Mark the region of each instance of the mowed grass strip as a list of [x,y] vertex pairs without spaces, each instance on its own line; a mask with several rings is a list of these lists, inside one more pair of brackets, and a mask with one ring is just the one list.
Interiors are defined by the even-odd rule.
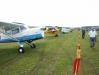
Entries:
[[[0,43],[0,75],[73,75],[73,65],[74,61],[76,58],[77,44],[78,38],[77,34],[77,30],[74,30],[74,31],[68,34],[62,34],[60,33],[58,37],[54,37],[54,35],[47,36],[43,37],[45,38],[32,42],[36,44],[36,48],[31,48],[26,44],[24,45],[25,53],[18,53],[19,44],[17,43],[10,43],[6,44],[4,43]],[[98,47],[99,43],[98,40],[99,38],[97,38],[97,41],[94,49],[92,50],[91,51],[89,47],[88,32],[86,32],[86,34],[85,39],[80,38],[81,46],[81,66],[83,75],[99,75],[99,64],[98,66],[99,61],[98,56],[99,58],[99,52]],[[99,35],[99,32],[98,33]]]

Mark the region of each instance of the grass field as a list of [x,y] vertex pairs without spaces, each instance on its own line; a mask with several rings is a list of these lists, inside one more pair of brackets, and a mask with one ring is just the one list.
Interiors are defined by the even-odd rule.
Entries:
[[[46,36],[45,35],[44,39],[41,39],[33,42],[36,44],[36,48],[35,49],[31,48],[26,44],[24,45],[25,51],[25,53],[18,53],[19,44],[17,43],[10,43],[6,44],[4,43],[0,43],[0,75],[73,75],[73,66],[75,58],[76,60],[77,42],[78,39],[77,34],[77,30],[75,30],[69,34],[59,34],[59,36],[57,37],[52,36],[54,35]],[[81,63],[82,75],[99,75],[99,42],[99,38],[98,38],[94,49],[92,50],[90,50],[88,36],[88,32],[86,32],[86,34],[85,39],[80,38],[81,48]],[[80,72],[78,72],[78,75],[80,75]],[[99,32],[96,33],[98,33],[98,37],[99,37]]]

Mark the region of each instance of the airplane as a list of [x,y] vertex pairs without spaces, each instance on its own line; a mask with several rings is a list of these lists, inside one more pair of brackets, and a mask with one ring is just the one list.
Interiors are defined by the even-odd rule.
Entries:
[[35,39],[36,40],[44,38],[44,31],[39,28],[40,27],[36,28],[31,28],[31,29],[26,25],[22,23],[17,22],[7,23],[9,22],[4,22],[0,21],[0,43],[15,42],[19,42],[20,46],[18,50],[19,53],[24,53],[24,51],[25,51],[23,47],[25,42],[26,43],[32,48],[35,48],[36,46],[36,45],[32,43]]
[[73,28],[67,27],[59,27],[59,28],[61,31],[61,33],[66,34],[64,33],[69,33],[73,31]]
[[58,29],[55,27],[50,26],[46,26],[44,33],[46,35],[52,34],[56,37],[57,37],[59,32],[60,32],[60,29]]
[[70,33],[70,29],[64,28],[62,28],[61,31],[63,34],[68,33]]

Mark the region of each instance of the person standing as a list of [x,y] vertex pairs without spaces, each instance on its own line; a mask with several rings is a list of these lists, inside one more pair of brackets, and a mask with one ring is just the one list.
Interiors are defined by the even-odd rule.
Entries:
[[[97,40],[95,36],[95,38],[95,43]],[[96,29],[93,30],[96,32]],[[96,35],[97,37],[97,32]]]
[[82,39],[86,38],[85,37],[85,29],[83,27],[82,32]]
[[92,49],[94,47],[95,43],[95,38],[97,34],[95,30],[94,32],[94,28],[91,28],[91,29],[88,34],[89,35],[90,43],[90,48]]

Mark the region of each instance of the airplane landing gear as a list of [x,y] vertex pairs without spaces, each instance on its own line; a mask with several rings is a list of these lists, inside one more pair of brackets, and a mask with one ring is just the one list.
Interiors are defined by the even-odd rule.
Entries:
[[33,41],[30,40],[26,42],[24,43],[26,43],[32,48],[36,48],[36,45],[31,42]]
[[[20,46],[18,50],[19,53],[24,53],[24,47],[23,49],[24,44],[24,42],[19,42],[20,44]],[[33,42],[32,41],[28,41],[26,42],[25,43],[26,43],[32,48],[36,48],[36,45],[31,43]]]
[[56,33],[55,37],[59,36],[57,35]]
[[18,50],[19,53],[24,53],[24,48],[22,47],[21,46]]
[[24,47],[23,49],[24,42],[19,42],[20,44],[20,46],[18,50],[19,53],[24,53]]
[[34,44],[30,44],[31,48],[36,48],[36,45]]

